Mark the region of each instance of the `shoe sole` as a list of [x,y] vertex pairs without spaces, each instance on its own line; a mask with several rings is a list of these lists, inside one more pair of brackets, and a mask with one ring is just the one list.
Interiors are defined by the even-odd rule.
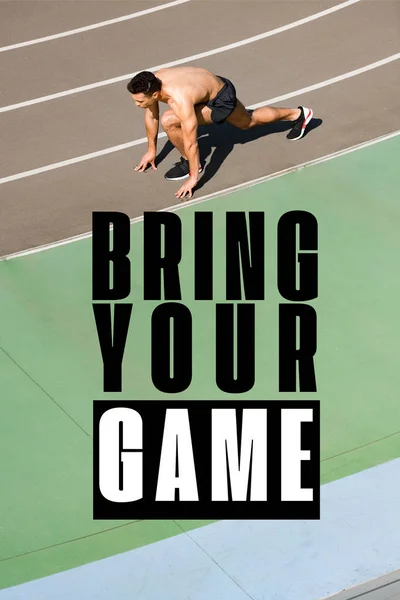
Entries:
[[307,110],[308,111],[306,116],[302,125],[302,128],[300,134],[295,138],[289,138],[288,137],[289,141],[295,141],[301,138],[304,134],[307,127],[309,123],[313,117],[313,113],[312,109],[310,109],[303,107],[303,110],[305,114]]
[[[189,174],[186,175],[178,177],[167,177],[165,174],[164,178],[169,181],[178,181],[183,180],[189,178]],[[203,172],[203,168],[200,168],[199,170],[199,174],[201,174]]]

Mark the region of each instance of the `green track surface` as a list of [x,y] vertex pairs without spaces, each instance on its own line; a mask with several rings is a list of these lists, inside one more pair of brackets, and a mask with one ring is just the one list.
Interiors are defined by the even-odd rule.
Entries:
[[[229,397],[217,388],[214,375],[215,303],[224,301],[225,245],[225,214],[227,210],[266,211],[266,302],[257,302],[256,385],[245,397],[255,399],[317,398],[321,400],[321,476],[322,484],[400,456],[400,422],[398,409],[400,325],[398,310],[398,278],[400,263],[400,211],[397,188],[400,136],[384,142],[207,203],[187,207],[178,213],[182,221],[184,249],[181,271],[183,301],[192,311],[194,330],[194,370],[191,388],[179,397],[191,399],[221,399]],[[142,222],[132,225],[131,253],[133,286],[131,298],[134,307],[123,367],[123,393],[106,395],[102,391],[102,363],[91,303],[91,239],[85,240],[29,256],[0,262],[0,369],[1,389],[0,450],[2,461],[0,508],[0,587],[6,587],[129,550],[198,527],[205,522],[96,522],[92,520],[92,400],[97,399],[151,399],[168,398],[153,387],[150,376],[150,318],[156,303],[142,301]],[[317,394],[278,394],[278,306],[282,300],[276,286],[276,233],[279,216],[294,208],[311,211],[319,221],[319,297],[313,303],[318,313]],[[193,251],[194,211],[214,212],[215,302],[193,302]]]

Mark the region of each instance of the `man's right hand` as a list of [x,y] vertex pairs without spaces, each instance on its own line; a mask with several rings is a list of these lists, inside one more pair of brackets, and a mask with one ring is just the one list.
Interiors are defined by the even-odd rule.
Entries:
[[150,163],[153,169],[157,171],[157,168],[155,164],[156,154],[155,152],[149,151],[142,157],[142,158],[139,164],[135,167],[135,171],[139,171],[142,172],[146,169],[148,164]]

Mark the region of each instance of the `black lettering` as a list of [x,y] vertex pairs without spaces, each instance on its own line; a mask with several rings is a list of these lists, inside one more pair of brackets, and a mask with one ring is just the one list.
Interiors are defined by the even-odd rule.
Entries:
[[132,304],[121,303],[114,306],[114,323],[112,324],[110,304],[94,304],[93,309],[103,361],[103,384],[104,392],[120,392],[122,388],[122,363],[130,321],[132,309]]
[[[158,390],[165,393],[178,393],[187,389],[191,383],[192,377],[192,320],[190,311],[185,305],[178,303],[165,303],[160,305],[153,311],[151,328],[151,374],[153,383]],[[172,368],[173,372],[171,376],[171,320],[173,335]]]
[[[130,293],[131,286],[130,263],[128,255],[130,248],[130,220],[126,214],[118,212],[93,212],[92,219],[92,278],[93,300],[118,300],[126,298]],[[113,288],[110,287],[110,263],[113,263]],[[110,250],[110,225],[113,225],[113,248]]]
[[[279,392],[296,392],[298,388],[300,392],[317,392],[313,357],[317,349],[317,316],[313,307],[307,304],[280,304],[279,309]],[[300,340],[298,349],[296,344],[297,322],[299,318],[299,336]],[[296,385],[297,362],[299,368],[299,389]]]
[[196,212],[195,217],[195,300],[213,300],[213,212]]
[[[164,277],[164,300],[181,300],[181,293],[178,267],[182,256],[182,241],[181,222],[179,217],[176,213],[168,212],[144,212],[144,300],[161,300],[162,273]],[[164,229],[164,255],[162,255],[162,225]]]
[[[318,257],[317,253],[318,243],[318,224],[315,216],[308,212],[299,210],[286,213],[280,218],[278,225],[278,288],[281,295],[287,300],[296,302],[314,300],[318,295]],[[299,249],[306,252],[297,252],[296,233],[297,224],[299,228]],[[299,286],[297,289],[296,280],[297,265],[299,265]],[[316,251],[311,253],[308,251]]]
[[234,349],[234,304],[216,304],[216,382],[219,389],[227,393],[236,394],[247,392],[254,386],[255,380],[255,304],[237,304],[237,336],[236,379],[234,375],[234,366],[235,362]]
[[264,270],[265,255],[264,242],[264,212],[249,212],[249,225],[251,256],[250,254],[245,211],[241,212],[227,212],[226,219],[226,300],[242,300],[242,295],[240,274],[242,269],[245,300],[264,300],[265,293],[264,286],[265,275]]

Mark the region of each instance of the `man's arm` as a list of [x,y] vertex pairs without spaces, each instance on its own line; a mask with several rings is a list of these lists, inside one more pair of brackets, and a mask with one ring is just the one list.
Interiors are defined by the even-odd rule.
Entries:
[[156,153],[157,147],[157,140],[159,128],[159,105],[157,101],[155,104],[145,110],[145,124],[148,141],[148,148],[149,152]]
[[159,107],[158,102],[145,110],[145,115],[144,119],[148,141],[148,149],[142,158],[139,164],[135,167],[135,171],[142,172],[146,170],[148,164],[150,163],[154,170],[158,170],[155,164],[157,149],[157,140],[159,128]]
[[198,122],[194,107],[192,102],[186,100],[174,106],[174,110],[181,122],[181,128],[185,154],[189,162],[191,180],[197,182],[200,165],[200,161],[197,137]]

